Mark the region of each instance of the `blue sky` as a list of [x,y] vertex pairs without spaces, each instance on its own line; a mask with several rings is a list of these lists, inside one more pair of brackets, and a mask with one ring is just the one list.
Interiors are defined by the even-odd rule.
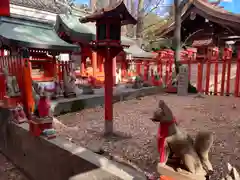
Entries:
[[[240,3],[236,3],[238,2],[237,1],[239,2],[239,0],[223,0],[224,1],[219,4],[225,8],[223,9],[225,9],[231,12],[236,13],[240,13]],[[89,0],[76,0],[77,3],[88,4]],[[172,0],[164,0],[164,4],[170,4],[174,1]],[[214,0],[209,0],[212,1],[216,1]]]

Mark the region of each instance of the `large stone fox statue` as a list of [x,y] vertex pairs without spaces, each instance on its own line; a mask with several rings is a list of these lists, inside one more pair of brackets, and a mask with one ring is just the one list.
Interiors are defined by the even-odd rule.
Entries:
[[213,137],[212,133],[206,132],[199,132],[196,137],[195,141],[184,131],[178,126],[172,112],[163,100],[159,100],[158,109],[154,113],[153,118],[152,116],[152,121],[160,123],[159,127],[158,136],[158,150],[160,154],[160,164],[165,165],[168,159],[170,154],[172,154],[176,157],[179,158],[181,163],[185,166],[186,170],[193,174],[201,174],[204,176],[208,172],[213,170],[213,169],[208,157],[209,150],[213,143]]

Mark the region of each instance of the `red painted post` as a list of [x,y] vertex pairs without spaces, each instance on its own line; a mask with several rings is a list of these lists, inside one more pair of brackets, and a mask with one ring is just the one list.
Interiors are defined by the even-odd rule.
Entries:
[[32,92],[32,81],[30,71],[29,64],[29,60],[28,58],[24,58],[23,61],[24,65],[20,66],[19,67],[19,68],[23,68],[23,91],[22,95],[25,108],[26,112],[26,116],[30,119],[31,119],[31,114],[33,107],[34,99],[33,101]]
[[224,94],[225,84],[225,80],[226,66],[226,59],[227,61],[225,54],[223,57],[222,71],[222,75],[221,86],[220,95],[223,96]]
[[113,107],[112,103],[113,89],[113,61],[110,56],[110,50],[108,47],[107,52],[107,54],[105,63],[104,64],[105,82],[105,89],[104,87],[105,93],[105,97],[104,95],[105,101],[105,132],[106,134],[112,132],[113,118]]
[[10,16],[10,0],[2,0],[0,4],[0,16]]
[[91,58],[92,62],[91,60],[92,64],[92,70],[93,68],[92,75],[95,79],[96,77],[97,63],[97,53],[96,52],[92,52],[92,60]]
[[236,75],[235,81],[235,85],[234,96],[237,97],[239,96],[239,87],[240,73],[240,52],[238,48],[237,66]]
[[211,64],[210,60],[208,59],[206,63],[206,67],[207,65],[206,70],[206,80],[205,84],[206,82],[205,87],[205,94],[208,95],[209,93],[210,78],[210,74]]
[[148,61],[145,61],[144,64],[144,80],[147,81],[148,79],[149,65]]
[[166,60],[165,63],[165,80],[164,84],[167,85],[168,85],[168,66],[169,60]]
[[141,74],[141,62],[137,61],[136,64],[136,71],[137,75]]
[[172,72],[173,60],[170,60],[169,69],[169,76],[168,81],[171,81],[172,79]]
[[214,95],[217,95],[218,91],[218,62],[219,64],[218,59],[217,57],[215,60],[215,64],[214,68],[215,66],[214,71]]
[[3,56],[4,56],[4,49],[2,47],[0,50],[0,57]]
[[122,74],[123,79],[126,75],[126,68],[127,70],[126,66],[126,62],[123,62],[121,67],[122,71],[121,74],[122,72]]
[[202,90],[202,85],[203,73],[202,75],[203,71],[203,65],[200,61],[198,64],[198,69],[197,84],[197,90],[198,92],[202,92],[203,88]]
[[240,68],[239,70],[240,66],[240,61],[238,58],[237,61],[237,67],[236,74],[235,83],[234,96],[237,97],[239,96],[239,78]]
[[81,65],[80,70],[82,76],[85,72],[86,60],[86,56],[82,56],[81,63]]
[[116,83],[116,72],[117,66],[116,61],[116,57],[112,59],[112,65],[113,79],[113,85],[117,84]]
[[193,53],[189,51],[188,52],[188,80],[191,81],[191,65],[193,57]]
[[228,58],[228,64],[227,71],[227,75],[226,90],[226,95],[229,96],[230,94],[230,80],[231,76],[230,78],[231,74],[231,60],[232,59]]

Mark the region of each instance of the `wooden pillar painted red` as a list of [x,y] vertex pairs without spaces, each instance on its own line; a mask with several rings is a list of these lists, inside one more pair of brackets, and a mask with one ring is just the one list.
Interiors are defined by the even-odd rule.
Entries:
[[103,62],[103,57],[99,54],[97,54],[97,67],[100,73],[101,72],[103,71],[103,66],[102,68]]
[[81,68],[80,66],[81,74],[84,74],[86,66],[86,56],[82,56],[81,63]]
[[106,59],[104,65],[105,83],[105,97],[104,95],[105,101],[105,133],[111,133],[112,131],[113,121],[113,106],[112,102],[113,90],[113,61],[110,56],[110,49],[108,49],[107,52]]
[[93,77],[96,77],[97,65],[97,52],[94,52],[93,50],[92,55],[92,61],[93,75],[92,73]]
[[10,16],[10,0],[1,0],[0,7],[0,16]]
[[98,66],[99,72],[103,72],[104,70],[104,57],[103,57],[99,55],[98,56]]
[[230,58],[228,58],[227,63],[228,67],[227,68],[227,75],[226,90],[226,95],[229,96],[230,94],[230,85],[231,71],[231,64],[232,62]]
[[237,61],[237,68],[236,72],[235,85],[234,96],[237,97],[239,96],[239,87],[240,73],[240,50],[238,47],[238,53],[237,51],[238,56]]
[[198,69],[197,84],[197,91],[201,93],[203,89],[202,90],[202,85],[203,73],[202,75],[203,71],[203,64],[204,63],[200,62],[198,64]]
[[136,71],[137,75],[141,74],[141,61],[136,61]]
[[193,53],[192,52],[188,52],[188,80],[191,81],[191,65],[193,57]]
[[112,65],[113,79],[113,85],[117,84],[116,83],[116,70],[117,66],[116,61],[116,57],[112,59]]
[[122,77],[125,77],[126,75],[126,73],[127,69],[126,64],[127,66],[126,61],[123,61],[121,65],[121,70],[122,70],[121,74],[122,72]]
[[149,63],[150,62],[146,61],[144,63],[144,80],[147,81],[148,79],[149,67]]
[[162,64],[160,58],[157,63],[158,63],[157,66],[157,71],[160,78],[162,78]]
[[0,49],[0,56],[4,56],[4,49]]
[[218,63],[218,58],[214,61],[216,61],[215,64],[214,68],[215,66],[214,71],[214,95],[217,95],[218,93],[218,65],[219,61]]
[[220,94],[222,97],[224,95],[225,81],[226,68],[227,58],[224,54],[223,58],[222,73],[221,85]]
[[33,109],[34,103],[34,101],[32,95],[32,85],[31,72],[29,64],[29,60],[30,59],[26,58],[22,60],[24,61],[23,73],[23,95],[22,93],[24,108],[25,106],[26,116],[30,119],[31,117],[31,113]]

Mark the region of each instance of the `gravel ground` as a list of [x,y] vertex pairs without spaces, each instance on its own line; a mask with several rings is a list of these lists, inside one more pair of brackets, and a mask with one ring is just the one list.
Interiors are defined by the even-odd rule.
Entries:
[[0,180],[30,180],[26,178],[14,165],[1,154],[0,155]]
[[55,125],[59,136],[64,136],[68,139],[78,144],[86,147],[90,147],[94,144],[101,142],[104,150],[114,156],[120,157],[135,164],[142,169],[149,172],[155,172],[158,159],[158,155],[156,147],[156,134],[158,125],[150,121],[150,118],[157,105],[159,99],[164,99],[172,109],[179,123],[190,135],[194,136],[197,131],[204,130],[212,131],[215,135],[215,141],[210,153],[210,158],[215,170],[211,179],[216,180],[224,174],[226,169],[226,163],[229,162],[239,170],[240,168],[240,115],[238,110],[240,109],[240,102],[238,98],[230,97],[219,97],[209,96],[205,98],[195,98],[194,96],[182,97],[174,95],[160,95],[145,97],[140,100],[137,99],[114,104],[114,128],[118,135],[111,138],[104,138],[102,135],[104,124],[104,109],[100,107],[92,109],[87,109],[77,113],[68,114],[58,117],[59,122]]

